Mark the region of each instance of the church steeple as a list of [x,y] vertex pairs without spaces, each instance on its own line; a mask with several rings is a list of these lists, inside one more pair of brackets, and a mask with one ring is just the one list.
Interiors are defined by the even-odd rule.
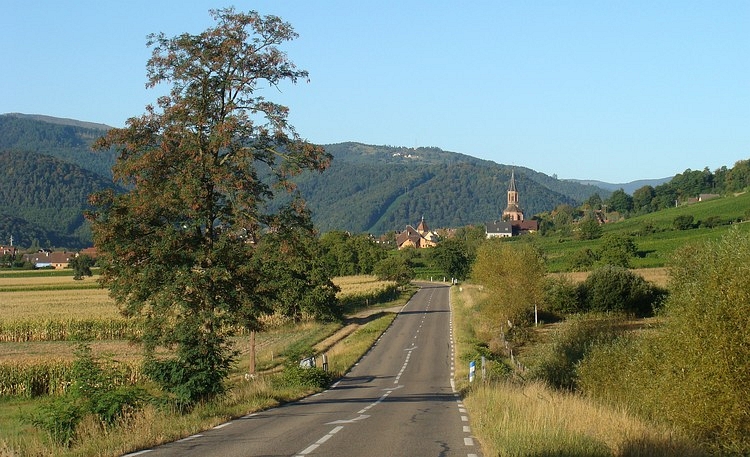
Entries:
[[521,209],[518,205],[519,197],[515,181],[514,170],[512,170],[507,193],[507,206],[502,215],[503,220],[510,221],[523,221],[524,219],[523,213]]
[[424,218],[424,214],[421,219],[420,223],[417,228],[417,232],[421,234],[427,233],[429,229],[428,228],[426,224]]
[[518,193],[516,189],[515,179],[514,174],[514,170],[512,170],[510,181],[507,194],[508,206],[514,205],[518,205]]

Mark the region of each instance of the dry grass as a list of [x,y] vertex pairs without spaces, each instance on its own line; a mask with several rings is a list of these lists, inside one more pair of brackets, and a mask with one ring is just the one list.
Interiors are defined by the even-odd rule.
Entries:
[[[660,287],[666,288],[668,285],[668,281],[669,277],[667,268],[643,268],[641,269],[631,269],[632,272],[639,275],[648,281]],[[566,277],[574,282],[584,282],[590,273],[591,272],[567,272],[563,273],[552,273],[549,275]]]
[[600,406],[576,394],[554,391],[538,383],[520,385],[508,384],[479,386],[471,391],[464,401],[471,413],[473,426],[482,441],[485,455],[521,456],[534,455],[572,455],[657,456],[703,456],[703,452],[673,431],[649,424],[623,411]]
[[347,276],[334,278],[333,282],[341,289],[338,295],[339,297],[347,295],[364,294],[376,292],[388,287],[393,286],[396,282],[378,280],[375,276],[369,275],[359,275],[355,276]]
[[34,276],[4,275],[0,274],[0,291],[11,288],[35,288],[48,287],[71,288],[88,288],[99,287],[97,280],[98,276],[92,277],[88,277],[83,280],[74,280],[72,276]]

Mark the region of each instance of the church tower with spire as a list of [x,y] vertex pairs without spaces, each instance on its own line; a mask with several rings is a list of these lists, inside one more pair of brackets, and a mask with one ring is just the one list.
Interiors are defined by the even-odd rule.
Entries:
[[507,193],[507,205],[502,214],[502,219],[505,221],[524,221],[524,216],[522,211],[518,204],[519,200],[518,192],[516,186],[514,174],[514,170],[512,170],[511,177]]

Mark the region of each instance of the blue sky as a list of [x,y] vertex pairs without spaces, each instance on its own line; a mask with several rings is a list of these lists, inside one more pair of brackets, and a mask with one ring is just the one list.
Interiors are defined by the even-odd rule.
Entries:
[[[294,63],[310,72],[310,82],[284,86],[281,92],[269,91],[267,96],[290,107],[290,120],[304,138],[321,144],[348,141],[395,146],[434,146],[505,164],[527,167],[562,178],[596,179],[615,183],[672,176],[687,169],[717,168],[750,158],[750,1],[475,1],[471,2],[425,1],[304,1],[234,1],[235,8],[277,15],[292,24],[301,37],[284,47]],[[122,127],[128,117],[142,115],[145,105],[155,102],[158,92],[145,89],[145,65],[150,53],[145,43],[149,32],[198,33],[212,25],[207,9],[233,5],[214,1],[132,0],[127,2],[0,0],[0,113],[17,112],[71,118]]]

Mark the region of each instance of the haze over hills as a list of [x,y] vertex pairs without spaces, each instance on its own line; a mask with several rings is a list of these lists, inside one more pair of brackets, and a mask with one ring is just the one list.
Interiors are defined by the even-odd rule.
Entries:
[[621,189],[628,194],[631,194],[636,190],[644,186],[650,186],[654,187],[669,182],[673,177],[668,177],[666,178],[637,180],[627,183],[610,183],[594,180],[565,179],[567,181],[574,182],[585,185],[591,185],[610,191],[614,191]]
[[[404,229],[406,224],[416,224],[423,215],[431,228],[454,227],[481,223],[499,218],[506,203],[506,195],[510,174],[514,172],[522,206],[528,217],[554,208],[560,204],[577,205],[596,192],[605,199],[610,193],[601,182],[599,186],[554,178],[524,167],[504,165],[437,148],[411,148],[368,145],[350,142],[324,145],[334,158],[331,167],[323,173],[305,173],[296,180],[313,213],[314,222],[321,231],[340,230],[378,234]],[[0,166],[5,172],[0,187],[0,219],[0,244],[6,244],[11,235],[22,245],[81,247],[91,244],[90,234],[80,214],[86,206],[87,194],[104,187],[111,186],[111,167],[116,157],[113,151],[91,152],[90,145],[110,127],[101,124],[37,115],[14,114],[0,115]]]

